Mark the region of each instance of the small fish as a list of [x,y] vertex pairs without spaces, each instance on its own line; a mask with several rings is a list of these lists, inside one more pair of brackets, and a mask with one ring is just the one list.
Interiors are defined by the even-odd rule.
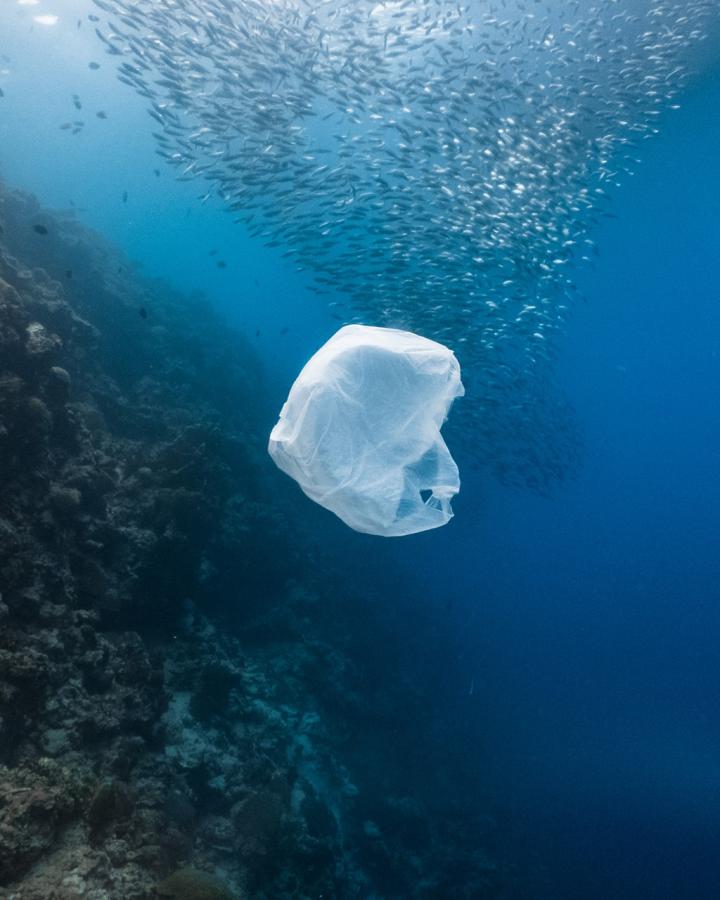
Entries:
[[69,123],[65,123],[60,126],[60,130],[68,130],[72,128],[72,123],[68,122]]
[[260,333],[260,329],[257,329],[255,333],[255,336],[256,338],[260,336],[261,332]]
[[[484,387],[467,421],[484,422],[477,450],[501,481],[543,490],[577,455],[575,427],[545,389],[545,374],[568,313],[562,299],[577,291],[568,273],[572,259],[589,264],[598,251],[588,236],[596,222],[613,215],[605,189],[635,164],[636,144],[656,131],[652,122],[685,79],[680,51],[705,38],[711,8],[716,19],[720,0],[649,0],[641,18],[617,0],[556,4],[525,0],[478,3],[455,0],[272,3],[177,0],[94,0],[96,6],[125,26],[106,35],[93,26],[107,53],[120,56],[119,78],[149,102],[158,156],[179,169],[179,179],[203,181],[203,201],[216,192],[258,243],[280,248],[314,279],[307,289],[321,296],[338,289],[359,317],[401,325],[423,321],[438,338],[464,349],[464,363]],[[333,126],[308,143],[304,123],[307,114],[319,114]],[[248,124],[241,139],[218,111],[227,97],[235,118]],[[288,47],[279,73],[271,54],[276,46]],[[516,23],[499,10],[512,5],[521,12]],[[638,54],[629,46],[637,24]],[[312,99],[296,87],[312,84]],[[341,308],[331,317],[342,323]]]
[[93,61],[88,64],[88,67],[92,70],[97,70],[100,68],[100,64],[96,62]]
[[218,249],[211,249],[213,250],[209,251],[209,254],[211,257],[216,255],[218,251],[216,250]]
[[65,273],[67,279],[71,279],[72,277],[72,270],[68,269]]
[[140,307],[138,311],[140,316],[143,320],[147,320],[148,314],[146,309],[143,305],[143,307]]
[[0,98],[4,97],[5,95],[3,89],[0,88]]
[[217,267],[221,269],[223,269],[227,268],[227,263],[223,260],[219,260],[217,263]]
[[289,331],[289,327],[287,326],[283,326],[280,331],[280,334],[283,335],[287,334]]
[[122,196],[122,201],[123,203],[127,203],[128,195],[127,190],[124,190]]
[[48,229],[43,225],[38,224],[33,226],[33,230],[38,234],[43,236],[48,234]]
[[107,119],[107,114],[103,111],[101,110],[96,113],[96,116],[100,119]]
[[82,104],[80,100],[78,95],[74,94],[73,97],[73,101],[75,108],[79,110],[82,109]]
[[153,171],[156,177],[160,177],[160,173],[161,174],[159,169],[155,168]]
[[87,18],[92,22],[99,22],[100,18],[97,16],[93,14],[89,14]]

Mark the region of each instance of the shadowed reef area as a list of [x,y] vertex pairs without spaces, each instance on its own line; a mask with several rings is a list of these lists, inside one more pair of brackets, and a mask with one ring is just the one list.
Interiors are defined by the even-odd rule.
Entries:
[[[444,730],[406,654],[397,653],[399,612],[387,610],[387,598],[351,594],[329,561],[295,524],[291,488],[279,484],[265,453],[261,366],[241,334],[230,331],[201,296],[181,296],[166,284],[143,277],[124,256],[67,214],[42,210],[31,196],[0,188],[0,898],[23,900],[148,900],[152,898],[536,898],[542,895],[508,860],[498,815],[482,807],[482,781],[475,768],[461,775],[464,753]],[[423,639],[422,614],[414,619],[414,640]]]

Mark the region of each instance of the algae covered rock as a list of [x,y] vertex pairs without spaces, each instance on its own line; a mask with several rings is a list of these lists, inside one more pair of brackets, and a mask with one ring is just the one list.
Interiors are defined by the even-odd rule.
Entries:
[[162,897],[168,897],[174,900],[239,900],[238,896],[232,893],[223,882],[211,874],[188,867],[184,867],[176,871],[162,881],[156,888],[156,892]]

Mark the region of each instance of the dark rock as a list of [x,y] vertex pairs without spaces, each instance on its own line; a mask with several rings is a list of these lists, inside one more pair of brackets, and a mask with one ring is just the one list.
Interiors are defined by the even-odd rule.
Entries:
[[69,400],[71,385],[71,378],[66,369],[58,366],[52,366],[48,371],[46,393],[49,402],[54,405],[63,405]]
[[48,497],[52,509],[54,513],[62,517],[72,517],[78,510],[82,501],[82,496],[80,492],[77,488],[56,484],[51,486]]
[[174,872],[158,884],[156,890],[160,896],[173,898],[173,900],[239,900],[238,895],[232,893],[222,881],[214,876],[207,873],[187,867]]
[[96,837],[113,823],[128,818],[132,813],[133,805],[126,787],[117,781],[108,781],[100,784],[93,795],[88,808],[87,817],[92,836]]
[[239,687],[241,683],[241,674],[226,665],[217,663],[204,667],[200,674],[197,687],[192,696],[190,703],[190,712],[199,720],[205,722],[216,716],[221,716],[228,711],[230,691]]

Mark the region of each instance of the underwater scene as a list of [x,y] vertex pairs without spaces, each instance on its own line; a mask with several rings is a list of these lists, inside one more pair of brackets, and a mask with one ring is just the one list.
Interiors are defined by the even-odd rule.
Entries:
[[0,0],[0,900],[718,900],[720,884],[720,5],[717,0]]

